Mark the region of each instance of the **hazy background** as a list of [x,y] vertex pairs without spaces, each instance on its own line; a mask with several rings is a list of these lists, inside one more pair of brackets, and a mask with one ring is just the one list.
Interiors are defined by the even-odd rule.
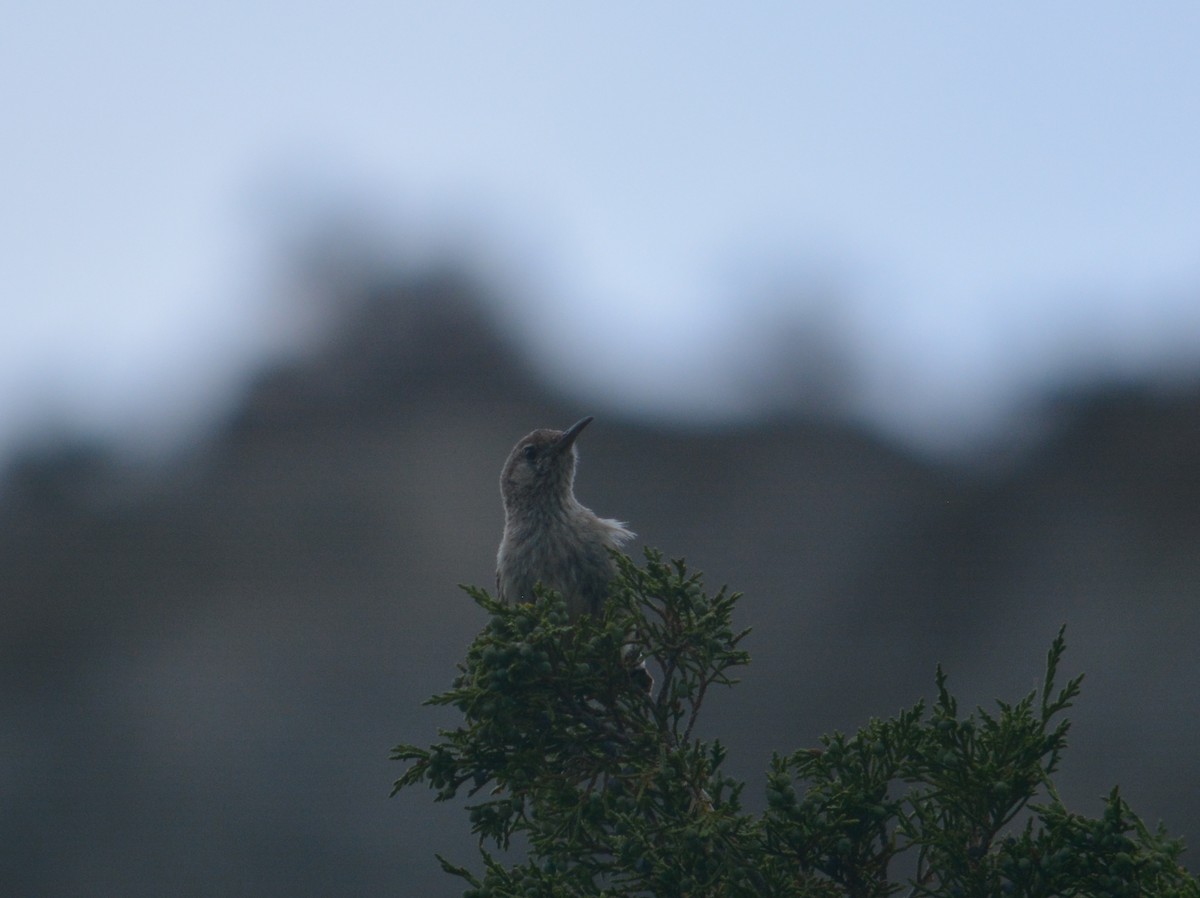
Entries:
[[722,735],[757,804],[767,756],[897,710],[928,693],[937,660],[968,702],[1017,697],[1034,684],[1054,630],[1068,623],[1068,671],[1088,673],[1063,774],[1064,797],[1089,814],[1116,782],[1139,811],[1195,844],[1200,837],[1200,664],[1200,165],[1200,9],[1191,4],[1018,4],[995,8],[680,4],[211,4],[186,9],[131,3],[10,5],[0,37],[0,302],[0,890],[8,894],[456,894],[431,852],[470,857],[465,817],[416,793],[388,801],[391,744],[428,739],[447,718],[418,704],[445,684],[482,618],[454,584],[490,582],[502,522],[496,478],[509,447],[528,430],[598,415],[581,444],[580,498],[748,596],[740,610],[755,661],[738,690],[714,699],[708,733]]

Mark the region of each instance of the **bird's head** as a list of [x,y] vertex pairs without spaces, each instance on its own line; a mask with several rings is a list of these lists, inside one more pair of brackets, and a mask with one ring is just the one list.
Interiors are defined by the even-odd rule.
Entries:
[[507,511],[527,507],[564,505],[571,499],[576,460],[575,439],[594,418],[587,416],[563,431],[544,429],[534,431],[518,441],[507,459],[501,475],[501,494]]

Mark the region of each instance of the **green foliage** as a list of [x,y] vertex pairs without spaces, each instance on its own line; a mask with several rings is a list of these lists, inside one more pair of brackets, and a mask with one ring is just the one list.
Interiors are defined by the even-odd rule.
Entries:
[[409,764],[392,791],[425,782],[441,801],[463,794],[479,799],[468,807],[472,831],[480,839],[480,874],[440,858],[444,869],[467,882],[467,896],[555,896],[786,896],[794,898],[887,896],[1183,896],[1200,898],[1200,883],[1180,866],[1181,844],[1145,827],[1114,790],[1099,820],[1072,814],[1059,801],[1051,780],[1065,747],[1068,722],[1062,715],[1079,693],[1081,676],[1056,689],[1057,670],[1066,645],[1061,630],[1050,649],[1043,686],[1017,702],[961,715],[940,667],[932,709],[921,703],[887,721],[871,720],[858,734],[822,736],[821,747],[771,759],[766,812],[759,817],[742,811],[741,785],[722,773],[723,748],[695,736],[695,723],[710,687],[734,685],[731,671],[749,660],[730,618],[739,596],[723,589],[711,597],[684,564],[647,549],[644,567],[617,554],[620,572],[603,617],[570,624],[561,599],[551,592],[526,605],[503,606],[479,589],[466,589],[493,617],[471,646],[451,689],[427,702],[456,707],[464,721],[431,746],[399,745],[392,757]]

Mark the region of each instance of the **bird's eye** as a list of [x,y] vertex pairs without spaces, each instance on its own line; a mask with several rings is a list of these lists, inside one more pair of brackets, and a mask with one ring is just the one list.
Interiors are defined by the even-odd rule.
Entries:
[[537,448],[533,445],[526,445],[523,450],[524,457],[529,461],[533,461],[537,455]]

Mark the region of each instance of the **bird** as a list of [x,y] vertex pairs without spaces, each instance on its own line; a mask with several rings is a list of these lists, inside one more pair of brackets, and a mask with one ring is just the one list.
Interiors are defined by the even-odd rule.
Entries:
[[516,442],[501,471],[500,486],[506,521],[497,556],[496,584],[499,601],[507,604],[533,601],[535,584],[555,591],[562,597],[572,623],[586,615],[599,616],[617,568],[608,550],[618,550],[635,535],[623,522],[600,517],[580,503],[573,494],[577,458],[576,439],[595,418],[586,416],[565,430],[537,429]]

